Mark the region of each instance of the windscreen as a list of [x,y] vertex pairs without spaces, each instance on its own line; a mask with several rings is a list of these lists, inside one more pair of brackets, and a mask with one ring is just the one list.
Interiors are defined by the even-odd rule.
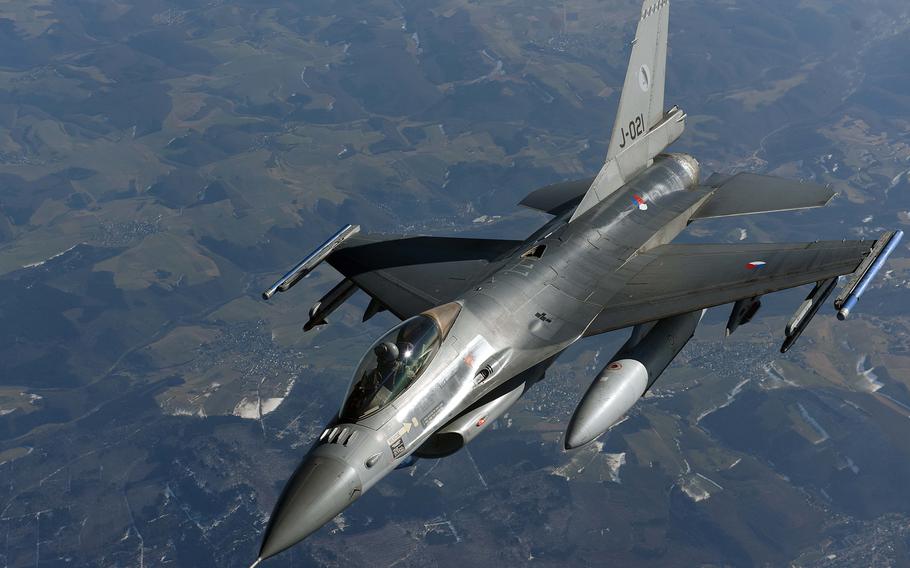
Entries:
[[441,333],[434,319],[424,315],[418,315],[401,323],[386,334],[373,345],[362,360],[355,373],[352,386],[341,413],[342,419],[355,420],[376,412],[396,398],[420,376],[438,350],[441,343]]

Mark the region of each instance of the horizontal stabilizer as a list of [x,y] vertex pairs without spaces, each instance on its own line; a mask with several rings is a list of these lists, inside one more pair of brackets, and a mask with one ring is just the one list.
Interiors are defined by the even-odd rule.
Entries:
[[520,205],[554,215],[559,215],[569,208],[577,205],[588,190],[595,178],[590,178],[561,182],[540,188],[532,192],[522,199]]
[[715,173],[705,181],[705,186],[717,188],[711,198],[692,216],[693,220],[801,209],[825,206],[835,194],[828,186],[750,173],[741,173],[730,176]]

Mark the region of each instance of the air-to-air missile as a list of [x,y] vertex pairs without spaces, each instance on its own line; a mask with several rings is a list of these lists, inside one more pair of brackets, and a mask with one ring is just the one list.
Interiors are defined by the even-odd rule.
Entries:
[[871,282],[881,269],[889,256],[896,248],[903,236],[903,231],[897,230],[885,233],[875,244],[869,254],[835,301],[835,307],[838,311],[837,316],[841,321],[846,319]]
[[360,226],[350,224],[341,228],[333,235],[279,279],[270,287],[262,293],[263,299],[268,300],[278,291],[286,292],[296,284],[322,262],[339,246],[352,236],[360,231]]

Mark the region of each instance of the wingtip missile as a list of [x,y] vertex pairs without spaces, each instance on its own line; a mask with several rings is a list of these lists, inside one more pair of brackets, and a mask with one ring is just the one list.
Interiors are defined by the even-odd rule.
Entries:
[[[843,321],[847,318],[870,283],[878,273],[903,236],[903,231],[889,231],[875,242],[869,253],[854,273],[853,277],[834,302],[838,319]],[[780,353],[786,353],[794,345],[817,312],[836,286],[838,279],[833,278],[818,283],[795,312],[785,329],[785,339],[780,349]]]
[[903,236],[903,231],[898,230],[887,232],[875,242],[869,254],[860,265],[847,285],[841,292],[834,303],[838,319],[842,321],[847,318],[869,285],[884,265],[890,255],[896,248]]
[[360,231],[360,226],[348,224],[343,227],[296,265],[262,293],[262,299],[269,300],[277,291],[285,292],[306,276],[322,262],[340,245],[346,240]]

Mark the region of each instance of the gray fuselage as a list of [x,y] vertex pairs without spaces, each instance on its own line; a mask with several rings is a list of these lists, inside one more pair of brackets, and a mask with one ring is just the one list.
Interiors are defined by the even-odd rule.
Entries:
[[380,410],[356,420],[335,418],[325,431],[287,487],[272,521],[267,539],[270,555],[292,545],[323,525],[412,454],[439,455],[438,438],[453,428],[465,443],[473,436],[468,429],[486,427],[485,407],[501,413],[533,383],[542,378],[544,369],[561,351],[583,336],[588,326],[630,278],[637,254],[671,241],[685,227],[692,212],[706,199],[698,188],[699,168],[695,158],[682,154],[662,155],[621,189],[570,224],[571,209],[551,220],[512,252],[492,265],[457,302],[461,308],[435,355],[413,384]]

